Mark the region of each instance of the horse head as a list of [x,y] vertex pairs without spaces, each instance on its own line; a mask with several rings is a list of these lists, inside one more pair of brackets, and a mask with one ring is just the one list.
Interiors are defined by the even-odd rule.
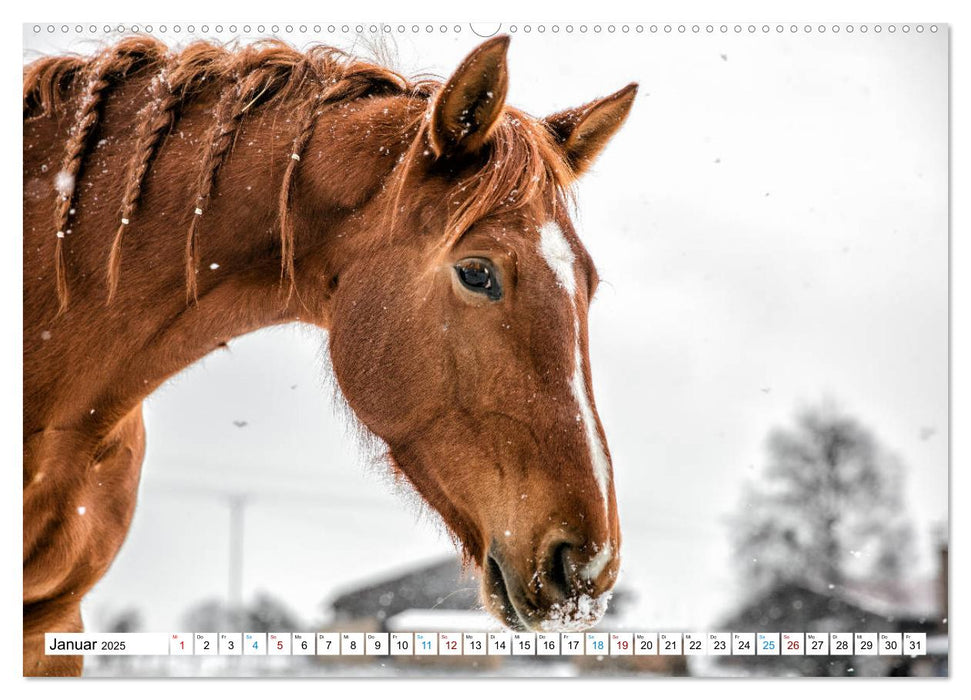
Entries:
[[572,226],[568,206],[570,186],[588,167],[626,118],[636,93],[636,84],[576,109],[538,120],[506,105],[508,37],[499,37],[480,45],[427,101],[387,187],[355,211],[347,238],[366,241],[336,281],[329,322],[331,360],[339,386],[358,419],[387,444],[391,464],[443,518],[469,560],[482,568],[483,603],[490,612],[513,628],[543,630],[583,629],[599,621],[619,571],[620,533],[609,449],[593,398],[588,347],[588,311],[598,285],[596,268]]

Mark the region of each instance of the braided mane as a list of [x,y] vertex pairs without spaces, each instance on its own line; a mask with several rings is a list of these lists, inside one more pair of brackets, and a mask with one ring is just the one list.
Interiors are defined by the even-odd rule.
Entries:
[[[186,106],[204,92],[217,91],[213,123],[204,136],[185,244],[186,292],[190,301],[196,297],[197,241],[200,222],[218,183],[218,175],[233,146],[234,137],[244,119],[264,107],[286,100],[293,104],[295,129],[278,199],[278,217],[281,252],[281,283],[289,282],[288,298],[294,289],[294,233],[290,213],[294,175],[322,110],[327,104],[377,95],[406,95],[428,100],[442,84],[432,79],[409,80],[393,70],[358,59],[338,49],[318,44],[302,52],[280,41],[268,40],[233,48],[200,40],[175,54],[152,36],[129,37],[89,58],[62,56],[40,58],[25,67],[23,82],[24,121],[66,114],[73,107],[75,112],[60,171],[55,179],[53,231],[57,234],[54,265],[60,314],[67,308],[69,298],[62,241],[69,228],[84,159],[93,141],[109,91],[138,75],[152,74],[145,104],[134,117],[136,124],[132,154],[125,170],[124,193],[119,206],[119,221],[109,253],[107,279],[109,303],[118,289],[125,231],[136,218],[144,181],[165,137],[173,130]],[[494,129],[490,152],[481,170],[466,180],[456,182],[448,236],[452,240],[476,220],[490,213],[519,208],[551,183],[564,192],[572,178],[545,125],[509,107]],[[425,123],[414,129],[417,136],[396,170],[391,184],[399,193],[414,165],[423,158]]]

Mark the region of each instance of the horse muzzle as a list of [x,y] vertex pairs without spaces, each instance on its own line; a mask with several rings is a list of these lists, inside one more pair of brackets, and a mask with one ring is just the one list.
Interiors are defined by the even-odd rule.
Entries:
[[583,631],[596,625],[605,614],[619,567],[619,557],[610,542],[600,546],[579,545],[567,539],[556,538],[542,546],[540,556],[529,557],[528,561],[539,562],[539,566],[523,576],[513,560],[513,552],[495,543],[491,546],[483,564],[482,595],[486,609],[510,628],[522,631],[559,632]]

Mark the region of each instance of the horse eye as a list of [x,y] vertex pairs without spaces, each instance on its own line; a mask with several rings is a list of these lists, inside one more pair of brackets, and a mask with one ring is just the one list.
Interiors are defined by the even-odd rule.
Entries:
[[495,301],[503,296],[498,278],[490,261],[476,258],[463,260],[454,266],[460,282],[469,290],[486,295],[491,300]]

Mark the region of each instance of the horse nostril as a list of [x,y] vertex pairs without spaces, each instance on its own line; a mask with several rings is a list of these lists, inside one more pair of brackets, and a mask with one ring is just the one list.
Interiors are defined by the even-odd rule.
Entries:
[[572,558],[572,545],[566,540],[553,545],[549,559],[548,582],[557,589],[565,597],[569,597],[576,587],[576,565]]

